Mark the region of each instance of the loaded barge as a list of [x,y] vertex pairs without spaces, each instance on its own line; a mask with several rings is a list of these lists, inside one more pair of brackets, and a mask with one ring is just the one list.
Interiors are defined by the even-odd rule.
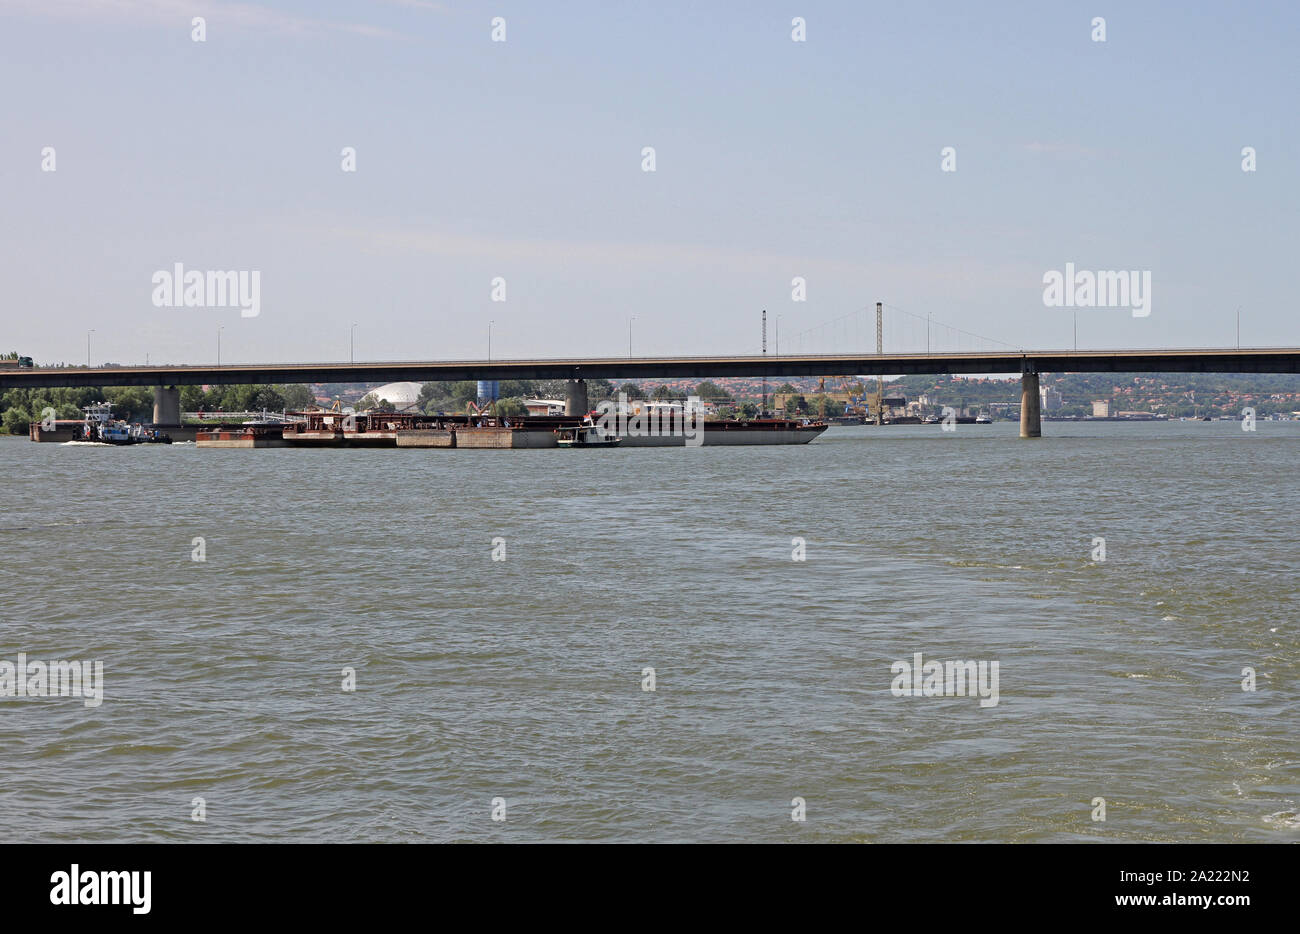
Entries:
[[[348,413],[313,411],[288,413],[283,423],[263,422],[244,425],[223,425],[196,432],[197,447],[234,448],[296,447],[315,448],[366,447],[519,449],[560,447],[561,440],[574,437],[577,430],[593,424],[588,416],[530,416],[504,417],[469,415],[430,415],[402,413]],[[766,419],[749,421],[715,420],[699,422],[703,445],[807,444],[827,429],[824,422],[809,420]],[[680,417],[667,418],[643,431],[633,424],[617,435],[617,447],[686,446],[689,440]]]

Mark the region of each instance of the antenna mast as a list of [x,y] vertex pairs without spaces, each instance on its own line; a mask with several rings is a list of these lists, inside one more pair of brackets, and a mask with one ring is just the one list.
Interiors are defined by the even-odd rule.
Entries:
[[[876,352],[878,356],[883,356],[883,311],[882,302],[876,302]],[[883,373],[878,373],[878,384],[876,424],[881,426],[883,417]]]

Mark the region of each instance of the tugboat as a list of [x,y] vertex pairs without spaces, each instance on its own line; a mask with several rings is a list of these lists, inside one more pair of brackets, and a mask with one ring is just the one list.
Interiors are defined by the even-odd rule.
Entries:
[[615,435],[606,433],[603,428],[590,423],[590,418],[587,422],[580,426],[572,428],[560,429],[557,441],[558,446],[569,448],[585,447],[600,448],[614,448],[623,440]]
[[149,443],[171,444],[172,440],[168,435],[160,433],[155,429],[149,429],[138,423],[130,424],[123,420],[113,418],[111,412],[112,404],[107,402],[93,404],[84,408],[85,417],[82,425],[77,431],[77,436],[73,439],[73,443],[94,443],[116,445],[127,445]]

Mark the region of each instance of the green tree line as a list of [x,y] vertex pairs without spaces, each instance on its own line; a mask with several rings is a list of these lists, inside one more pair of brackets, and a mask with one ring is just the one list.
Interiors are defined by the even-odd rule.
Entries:
[[[83,407],[105,401],[112,403],[115,416],[133,422],[150,422],[153,416],[154,393],[152,387],[63,387],[59,388],[11,388],[0,393],[0,431],[10,434],[26,434],[32,421],[41,421],[43,410],[53,408],[57,419],[80,419]],[[305,408],[314,403],[310,388],[300,385],[233,385],[211,387],[206,393],[200,386],[182,386],[180,390],[182,411],[279,411]]]

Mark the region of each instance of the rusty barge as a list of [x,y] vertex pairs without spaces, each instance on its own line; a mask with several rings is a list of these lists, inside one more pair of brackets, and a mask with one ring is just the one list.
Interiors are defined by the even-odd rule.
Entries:
[[[333,448],[372,447],[513,449],[558,447],[561,439],[584,425],[582,416],[527,416],[429,415],[405,413],[360,413],[355,415],[323,411],[288,413],[283,423],[262,422],[244,425],[216,425],[196,432],[196,446],[210,448],[263,448],[274,447]],[[827,423],[809,420],[763,419],[748,421],[716,420],[701,422],[703,445],[807,444],[826,430]],[[686,446],[687,438],[680,419],[665,419],[647,431],[630,430],[619,435],[619,447]]]

